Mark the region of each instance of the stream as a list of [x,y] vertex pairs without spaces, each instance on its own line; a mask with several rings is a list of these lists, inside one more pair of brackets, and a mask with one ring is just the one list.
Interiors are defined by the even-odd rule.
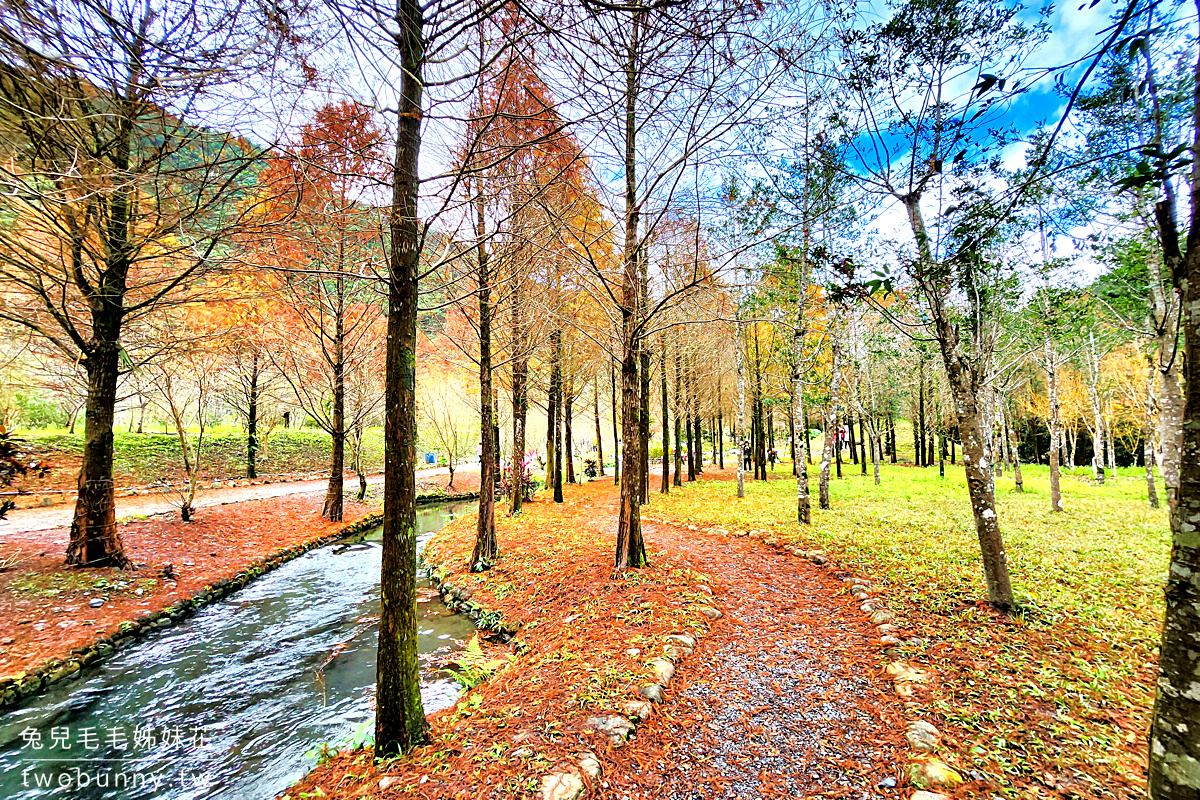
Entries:
[[[322,743],[338,744],[372,728],[379,604],[380,549],[377,529],[364,544],[337,552],[341,545],[328,545],[296,558],[176,625],[110,657],[77,681],[68,681],[0,716],[0,799],[15,800],[50,798],[139,798],[267,800],[276,797],[314,765],[313,751]],[[419,648],[423,667],[422,694],[427,712],[446,708],[456,701],[459,689],[440,669],[474,632],[474,624],[446,609],[423,570],[418,585]],[[451,504],[418,508],[418,549],[464,505]],[[336,656],[319,676],[320,665],[336,651]]]

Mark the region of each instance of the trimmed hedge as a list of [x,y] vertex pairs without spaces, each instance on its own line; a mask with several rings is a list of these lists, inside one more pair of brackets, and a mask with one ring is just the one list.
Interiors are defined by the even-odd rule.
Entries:
[[[114,437],[114,468],[119,485],[143,485],[183,481],[182,460],[178,439],[174,434],[117,432]],[[323,472],[328,469],[331,457],[331,437],[320,429],[275,430],[268,439],[265,450],[260,449],[257,465],[259,475]],[[246,436],[242,433],[206,434],[201,455],[202,474],[205,479],[216,480],[246,476]],[[77,460],[82,454],[84,439],[82,434],[43,434],[27,432],[19,434],[28,444],[31,455],[54,464]],[[363,464],[368,473],[380,472],[383,466],[382,429],[371,429],[364,434]]]

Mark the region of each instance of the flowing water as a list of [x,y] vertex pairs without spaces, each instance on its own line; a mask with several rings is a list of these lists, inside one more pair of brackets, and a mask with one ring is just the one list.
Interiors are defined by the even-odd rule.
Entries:
[[[13,800],[52,798],[141,798],[258,800],[275,797],[312,767],[314,747],[347,741],[372,726],[379,602],[380,550],[377,530],[364,544],[345,549],[335,544],[314,550],[282,566],[191,617],[108,659],[79,680],[66,682],[0,716],[0,799]],[[418,617],[424,679],[421,688],[427,711],[445,708],[457,700],[457,687],[439,669],[475,630],[469,620],[449,612],[423,575]],[[461,506],[445,505],[417,509],[419,549]]]

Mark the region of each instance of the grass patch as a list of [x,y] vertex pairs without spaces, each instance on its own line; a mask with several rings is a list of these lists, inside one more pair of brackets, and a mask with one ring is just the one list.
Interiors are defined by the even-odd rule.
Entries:
[[664,497],[653,493],[645,515],[675,523],[767,530],[807,548],[822,548],[846,569],[873,579],[907,626],[906,634],[926,640],[907,655],[926,658],[938,668],[944,683],[928,711],[940,717],[960,755],[959,766],[980,776],[979,787],[1009,793],[1030,787],[1086,796],[1139,796],[1144,782],[1145,737],[1152,700],[1157,641],[1161,631],[1163,583],[1171,544],[1166,512],[1146,505],[1144,474],[1131,468],[1101,488],[1084,475],[1063,476],[1064,514],[1049,511],[1048,469],[1024,467],[1025,493],[1015,493],[1010,474],[997,481],[1000,521],[1022,613],[1013,619],[1000,618],[979,602],[986,597],[976,537],[961,467],[947,467],[947,476],[939,479],[937,469],[884,465],[881,487],[846,464],[846,478],[831,481],[832,509],[821,510],[814,505],[812,526],[800,531],[795,520],[795,483],[789,479],[747,483],[746,498],[737,501],[732,482],[700,481]]
[[[181,451],[175,434],[116,432],[114,436],[114,469],[119,483],[125,485],[142,485],[183,480]],[[331,437],[323,431],[311,429],[274,430],[258,454],[257,464],[259,475],[318,472],[328,469],[331,456]],[[201,470],[207,480],[245,476],[247,439],[244,432],[234,430],[206,434],[201,459]],[[54,477],[73,483],[74,467],[83,452],[84,436],[79,434],[26,432],[19,435],[28,442],[31,454],[63,469],[57,469]],[[383,461],[382,429],[370,429],[364,433],[363,467],[370,473],[381,471]]]
[[145,592],[151,592],[158,582],[154,578],[128,579],[96,574],[92,572],[71,570],[48,573],[42,572],[30,572],[12,579],[8,588],[16,594],[48,598],[61,597],[65,598],[97,594],[110,595],[133,595],[139,587]]

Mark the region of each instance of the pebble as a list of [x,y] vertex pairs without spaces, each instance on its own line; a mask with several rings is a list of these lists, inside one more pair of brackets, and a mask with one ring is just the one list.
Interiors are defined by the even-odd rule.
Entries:
[[702,613],[708,618],[713,620],[720,619],[724,614],[718,609],[710,607],[706,607],[702,609]]
[[892,621],[893,615],[889,611],[880,609],[874,612],[871,616],[870,621],[874,624],[888,623]]
[[889,789],[897,787],[897,780],[893,777],[888,777],[879,782],[878,787],[882,789]]
[[639,689],[639,694],[646,699],[654,703],[662,703],[664,698],[662,686],[655,684],[649,684]]
[[694,649],[696,645],[696,641],[692,636],[684,634],[672,634],[666,637],[667,643],[677,645],[685,648]]
[[588,776],[594,780],[600,777],[602,770],[601,765],[596,755],[590,752],[577,753],[578,762],[580,767]]
[[629,716],[642,720],[647,719],[652,714],[653,708],[652,703],[646,700],[635,700],[631,699],[622,704],[620,710]]
[[105,601],[100,598],[93,598],[90,602],[90,608],[99,608],[103,606]]
[[385,790],[401,782],[401,778],[397,776],[385,776],[379,780],[378,784],[380,790]]
[[935,759],[920,759],[910,763],[908,769],[909,782],[916,788],[930,790],[942,788],[953,789],[962,784],[963,780],[962,776],[949,766]]
[[574,800],[583,794],[585,790],[585,786],[581,776],[575,772],[550,773],[542,778],[540,800]]
[[630,658],[637,658],[641,653],[640,649],[636,648],[630,648],[626,650],[626,655]]
[[918,790],[913,793],[908,800],[950,800],[950,798],[946,795],[925,790]]
[[649,665],[654,674],[655,679],[657,683],[665,686],[671,679],[675,672],[675,666],[668,660],[659,658],[651,661]]
[[624,743],[633,732],[634,726],[627,717],[613,714],[611,715],[591,717],[584,724],[585,729],[597,731],[605,735],[611,744],[618,745]]
[[935,751],[940,743],[940,735],[937,729],[931,724],[923,720],[913,720],[907,727],[905,737],[912,749],[919,752],[929,753]]

